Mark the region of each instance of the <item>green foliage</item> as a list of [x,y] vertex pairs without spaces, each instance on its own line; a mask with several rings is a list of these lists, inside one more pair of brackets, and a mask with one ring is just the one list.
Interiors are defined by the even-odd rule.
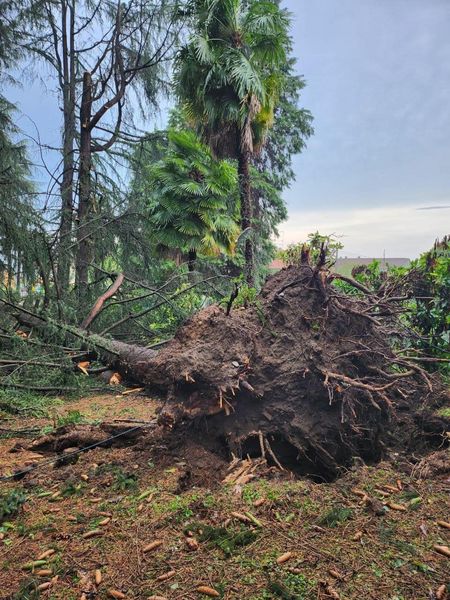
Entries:
[[82,423],[85,419],[83,415],[77,410],[72,410],[63,415],[57,415],[55,422],[56,427],[62,427],[70,425],[76,425]]
[[335,506],[321,516],[318,524],[333,528],[338,526],[344,523],[351,518],[353,513],[352,509],[346,507],[340,506]]
[[226,161],[218,161],[213,158],[209,149],[199,141],[193,132],[171,130],[168,135],[169,143],[166,153],[158,163],[146,167],[148,179],[142,190],[147,199],[149,209],[150,227],[158,244],[164,248],[175,249],[184,254],[193,251],[209,256],[233,252],[239,228],[237,224],[238,210],[237,175],[235,167]]
[[10,389],[0,389],[0,410],[8,414],[24,414],[29,417],[38,417],[47,416],[50,408],[62,404],[62,401],[56,398],[49,398],[33,392]]
[[275,597],[285,600],[311,600],[316,597],[316,593],[314,591],[316,583],[301,574],[287,573],[282,578],[270,582],[268,588]]
[[224,527],[215,527],[207,524],[199,523],[194,523],[189,525],[186,529],[197,533],[200,541],[210,543],[210,545],[215,546],[224,552],[225,556],[229,557],[235,554],[236,550],[254,542],[258,537],[258,532],[242,527],[238,531],[229,529]]
[[192,34],[188,42],[179,52],[175,66],[175,76],[176,90],[189,118],[200,130],[218,156],[237,157],[240,134],[245,132],[247,146],[250,150],[263,145],[268,130],[273,122],[275,108],[284,83],[282,68],[287,59],[289,17],[287,12],[280,9],[277,3],[270,0],[226,0],[219,2],[212,0],[195,0],[190,3]]
[[316,262],[323,247],[325,249],[327,262],[332,265],[336,260],[339,250],[343,249],[343,244],[336,239],[333,235],[327,236],[316,232],[308,235],[307,241],[289,245],[287,249],[279,251],[279,255],[287,265],[299,265],[302,253],[302,251],[309,251],[309,255],[312,263]]
[[26,496],[21,489],[13,489],[0,495],[0,523],[6,519],[14,516],[18,513],[23,505],[26,501]]
[[416,341],[416,347],[432,356],[450,358],[450,237],[445,237],[442,241],[438,241],[430,251],[425,253],[417,260],[413,262],[409,270],[409,276],[412,283],[413,301],[411,308],[410,320],[413,327],[417,330],[421,337]]

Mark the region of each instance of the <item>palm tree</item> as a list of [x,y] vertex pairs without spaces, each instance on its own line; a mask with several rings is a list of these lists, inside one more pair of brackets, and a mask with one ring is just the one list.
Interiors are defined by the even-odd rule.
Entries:
[[188,255],[189,270],[193,270],[197,254],[212,256],[233,253],[239,232],[238,219],[236,212],[238,190],[236,169],[229,161],[217,160],[213,157],[209,148],[202,143],[194,132],[170,130],[168,136],[169,144],[165,156],[157,163],[149,167],[146,179],[149,191],[150,219],[155,226],[155,237],[160,247],[178,250]]
[[[193,0],[191,6],[194,23],[194,32],[188,42],[179,52],[175,67],[175,82],[177,93],[188,117],[211,147],[215,155],[220,158],[227,157],[237,159],[239,180],[241,209],[241,227],[243,231],[250,230],[252,223],[252,200],[250,170],[251,157],[264,145],[267,133],[273,122],[274,112],[284,81],[283,68],[287,61],[287,52],[290,43],[288,32],[290,20],[287,12],[280,9],[276,0]],[[254,284],[253,265],[253,247],[251,236],[247,235],[245,246],[246,278],[250,285]]]

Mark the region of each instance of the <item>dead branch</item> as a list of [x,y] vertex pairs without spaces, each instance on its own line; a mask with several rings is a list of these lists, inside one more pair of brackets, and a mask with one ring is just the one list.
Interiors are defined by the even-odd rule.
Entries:
[[87,330],[89,327],[98,316],[101,312],[105,301],[112,297],[118,290],[121,286],[124,280],[124,274],[120,273],[116,279],[106,292],[100,296],[96,301],[89,314],[83,321],[80,327],[82,329]]

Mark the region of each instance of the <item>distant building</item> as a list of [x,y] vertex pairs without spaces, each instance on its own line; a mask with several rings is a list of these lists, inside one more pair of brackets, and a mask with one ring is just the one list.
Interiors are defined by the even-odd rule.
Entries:
[[385,271],[390,267],[407,267],[410,263],[410,259],[406,258],[355,258],[349,258],[345,257],[343,258],[338,258],[333,268],[337,272],[343,274],[351,274],[352,269],[357,266],[364,265],[368,265],[375,261],[379,262],[381,271]]
[[[362,265],[369,265],[375,260],[380,263],[380,268],[382,271],[387,270],[389,266],[394,267],[407,267],[410,263],[410,259],[406,258],[349,258],[345,257],[343,258],[338,258],[333,268],[336,271],[340,273],[349,275],[354,267]],[[283,260],[278,258],[271,262],[268,268],[272,272],[277,272],[286,266]]]

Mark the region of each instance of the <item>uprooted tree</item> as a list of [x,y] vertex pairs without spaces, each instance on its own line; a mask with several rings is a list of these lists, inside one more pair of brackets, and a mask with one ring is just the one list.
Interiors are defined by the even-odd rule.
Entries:
[[[246,307],[233,307],[231,298],[226,307],[214,305],[197,312],[180,328],[174,338],[158,351],[105,338],[66,326],[67,333],[80,339],[96,350],[103,361],[126,377],[160,392],[162,401],[158,421],[162,429],[186,432],[213,450],[238,456],[263,456],[269,463],[320,479],[330,480],[358,457],[367,462],[379,460],[385,451],[401,438],[403,444],[417,444],[426,438],[444,443],[449,423],[434,415],[433,410],[446,402],[446,393],[438,377],[423,369],[425,359],[393,351],[394,341],[404,336],[398,317],[404,297],[397,287],[386,282],[375,294],[358,282],[345,278],[359,293],[354,296],[342,293],[333,281],[341,276],[327,270],[323,254],[316,265],[311,265],[306,251],[299,266],[292,266],[269,278],[256,301]],[[45,330],[50,324],[41,317],[9,304],[10,311],[22,325]]]

